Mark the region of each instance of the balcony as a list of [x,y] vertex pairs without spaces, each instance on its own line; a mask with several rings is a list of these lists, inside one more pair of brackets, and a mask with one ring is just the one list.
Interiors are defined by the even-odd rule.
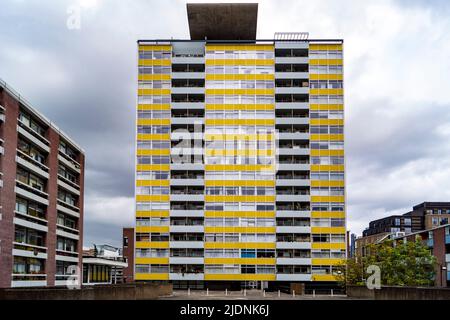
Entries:
[[279,210],[277,209],[276,213],[276,217],[279,218],[307,218],[311,217],[311,214],[309,210]]
[[72,159],[68,156],[61,152],[59,152],[58,157],[58,159],[61,163],[70,168],[77,173],[81,173],[81,165],[76,161]]
[[204,264],[204,260],[203,256],[199,257],[170,257],[169,259],[169,263],[172,264]]
[[13,272],[12,276],[11,287],[42,287],[47,286],[47,279],[46,281],[47,275],[45,274],[34,273],[32,274],[14,274]]
[[173,233],[200,233],[204,232],[204,229],[203,225],[172,225],[169,227],[170,232]]
[[[40,231],[44,232],[48,232],[47,221],[43,219],[39,219],[34,217],[32,218],[40,220],[41,223],[33,222],[25,219],[25,217],[29,217],[28,215],[24,215],[23,219],[19,217],[14,217],[13,220],[14,224]],[[41,224],[44,223],[46,224]]]
[[279,265],[311,265],[311,258],[294,257],[292,258],[277,258],[276,260],[276,264]]
[[276,244],[276,248],[279,249],[311,249],[311,243],[309,242],[289,242],[285,241],[281,242],[277,241]]
[[173,170],[204,170],[204,164],[202,163],[171,163],[170,165],[170,169]]
[[308,132],[303,132],[299,131],[295,132],[283,132],[279,131],[278,138],[281,140],[309,140],[310,136]]
[[276,276],[276,280],[279,281],[311,281],[311,274],[283,274],[277,273]]
[[170,200],[173,201],[204,201],[204,197],[203,193],[201,194],[171,194],[170,196]]
[[36,188],[31,185],[29,185],[18,180],[16,180],[15,192],[20,195],[28,199],[36,201],[42,204],[47,205],[49,204],[48,198],[48,194]]
[[192,64],[199,64],[204,65],[205,61],[205,57],[203,56],[173,56],[172,59],[172,64],[181,64],[185,65]]
[[277,226],[276,228],[276,232],[279,233],[298,233],[303,234],[310,233],[311,231],[311,227],[307,226]]
[[[80,192],[78,188],[76,188],[69,184],[64,181],[64,180],[68,180],[64,178],[62,179],[58,179],[57,182],[58,186],[59,186],[68,191],[78,196],[80,196]],[[58,178],[62,177],[58,175]]]
[[204,280],[204,273],[170,273],[169,275],[169,279],[172,280],[185,280],[196,281],[200,281]]
[[304,194],[294,194],[278,195],[277,193],[276,200],[277,201],[287,201],[291,202],[294,201],[298,201],[309,202],[310,200],[310,195]]
[[56,235],[71,239],[79,241],[78,240],[80,239],[78,234],[73,234],[75,233],[65,231],[60,229],[57,229],[56,231]]
[[17,128],[18,132],[40,147],[48,152],[49,152],[49,148],[50,142],[42,135],[34,130],[29,126],[23,122],[19,119],[16,121],[18,122],[18,126]]
[[203,217],[204,215],[203,205],[201,210],[185,210],[171,209],[170,212],[170,216],[173,217]]
[[276,125],[309,125],[310,120],[309,119],[308,117],[285,117],[281,118],[277,117],[275,119]]
[[25,153],[18,149],[15,150],[17,150],[17,154],[16,159],[17,163],[30,170],[42,177],[48,179],[49,177],[49,169],[47,166],[40,162],[34,159]]
[[305,65],[309,64],[309,59],[306,51],[306,56],[302,55],[297,55],[299,56],[293,55],[291,52],[291,55],[283,56],[276,56],[275,59],[275,64],[277,65],[281,64],[288,65],[299,65],[297,64]]
[[203,186],[204,184],[204,180],[203,178],[199,179],[181,179],[171,178],[170,183],[173,186]]
[[175,241],[171,240],[169,244],[170,248],[204,248],[204,242],[202,241]]

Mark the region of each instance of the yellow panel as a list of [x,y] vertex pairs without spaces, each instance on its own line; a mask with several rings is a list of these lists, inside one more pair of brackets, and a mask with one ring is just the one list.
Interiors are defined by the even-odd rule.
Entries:
[[274,165],[205,165],[205,171],[274,171],[275,167]]
[[140,156],[149,156],[154,155],[169,156],[170,154],[170,149],[138,149],[137,151],[137,155]]
[[345,212],[333,211],[315,211],[311,212],[311,218],[345,218]]
[[342,50],[343,46],[342,44],[310,44],[309,49],[310,50],[322,50],[320,51],[327,50]]
[[169,89],[138,89],[138,95],[169,95],[171,94],[171,90]]
[[344,110],[344,106],[341,104],[311,104],[310,106],[310,110]]
[[343,80],[343,75],[341,74],[310,74],[309,76],[310,80]]
[[218,217],[246,217],[265,218],[274,218],[276,215],[274,211],[205,211],[205,212],[204,216],[213,218]]
[[310,89],[310,95],[343,95],[343,89]]
[[310,140],[313,141],[343,141],[344,139],[344,135],[342,134],[311,134],[310,136]]
[[139,48],[137,48],[141,51],[171,51],[171,45],[139,45]]
[[137,124],[140,125],[170,125],[170,119],[138,119]]
[[206,110],[264,110],[268,111],[276,109],[274,104],[206,104],[205,107]]
[[169,59],[139,59],[139,66],[170,66],[171,64],[171,60]]
[[343,196],[311,196],[311,202],[345,202],[345,197]]
[[274,258],[205,258],[204,260],[204,264],[240,264],[259,265],[275,265],[276,263],[276,259]]
[[139,74],[138,79],[139,80],[170,80],[171,78],[170,74]]
[[169,280],[169,274],[161,273],[143,274],[145,273],[136,273],[135,276],[135,280]]
[[313,171],[344,171],[344,165],[311,165],[310,170]]
[[206,74],[205,76],[206,80],[274,80],[274,74]]
[[137,109],[140,110],[170,110],[170,104],[139,104]]
[[273,242],[268,243],[266,242],[259,243],[257,242],[244,242],[246,243],[238,242],[205,242],[204,244],[204,248],[207,249],[275,249],[277,245]]
[[136,180],[136,186],[170,186],[170,181],[168,180]]
[[314,187],[344,187],[344,181],[342,180],[335,180],[331,181],[325,180],[312,180],[311,182],[311,186]]
[[275,181],[273,180],[205,180],[205,186],[253,186],[270,187],[274,187],[275,185]]
[[270,149],[261,149],[257,150],[253,149],[206,149],[205,154],[207,156],[271,156],[274,154],[274,150]]
[[221,44],[218,44],[214,45],[206,45],[206,51],[223,50],[237,51],[241,50],[246,51],[273,51],[274,49],[274,45],[256,44],[251,45],[243,44],[235,44],[231,45]]
[[214,134],[209,133],[205,134],[205,140],[208,141],[216,140],[220,141],[224,140],[231,141],[241,140],[258,141],[274,140],[274,135],[272,134]]
[[311,233],[316,234],[324,233],[327,234],[345,234],[346,232],[346,231],[345,227],[311,227]]
[[344,150],[322,150],[312,149],[310,152],[311,156],[344,156]]
[[169,211],[136,211],[136,217],[168,217],[170,216]]
[[242,65],[246,66],[251,65],[249,66],[256,65],[274,65],[274,60],[272,59],[206,59],[205,63],[207,66],[212,65],[234,65],[232,66]]
[[344,125],[344,120],[342,119],[310,119],[310,124],[311,126],[316,125]]
[[164,164],[139,164],[136,166],[136,170],[139,171],[169,171],[170,169],[170,165]]
[[255,125],[270,126],[274,125],[275,121],[274,119],[206,119],[205,122],[206,125],[215,126],[224,126],[228,125],[233,126],[242,125],[253,126]]
[[164,249],[165,248],[169,248],[169,242],[151,242],[137,241],[136,244],[136,248],[160,248]]
[[310,65],[343,65],[343,59],[310,59],[309,61]]
[[169,258],[140,258],[136,257],[135,260],[135,264],[169,264]]
[[137,137],[138,140],[170,140],[170,134],[138,134]]
[[170,201],[169,196],[170,195],[136,195],[136,201],[145,201],[162,202],[166,202]]
[[311,278],[312,281],[337,281],[336,277],[334,275],[330,274],[314,274],[316,275],[312,275]]
[[169,226],[136,226],[136,232],[147,233],[168,233],[169,231]]
[[345,259],[336,259],[318,258],[313,258],[312,261],[312,265],[337,265],[341,264],[344,260]]
[[246,195],[242,196],[224,195],[205,195],[205,202],[274,202],[275,200],[275,196],[271,195],[272,196],[254,196]]
[[208,95],[273,95],[274,93],[274,89],[206,89],[205,92]]
[[274,274],[205,274],[204,276],[204,280],[220,280],[225,281],[227,280],[234,281],[238,280],[243,281],[275,281],[276,279],[276,275]]
[[312,243],[311,246],[312,249],[320,249],[333,250],[346,249],[346,244],[344,243]]
[[204,230],[205,233],[273,233],[277,232],[275,227],[241,227],[235,226],[237,227],[205,227]]

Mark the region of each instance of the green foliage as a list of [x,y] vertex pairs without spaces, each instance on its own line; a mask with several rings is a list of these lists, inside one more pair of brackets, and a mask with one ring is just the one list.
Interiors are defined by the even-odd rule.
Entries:
[[371,275],[366,272],[368,265],[376,265],[380,267],[381,273],[381,284],[393,286],[432,286],[434,282],[436,259],[432,254],[430,249],[418,238],[416,241],[401,242],[385,241],[380,244],[373,244],[366,247],[367,256],[361,257],[348,259],[341,265],[337,267],[339,271],[337,277],[341,285],[361,285],[365,284],[365,279]]

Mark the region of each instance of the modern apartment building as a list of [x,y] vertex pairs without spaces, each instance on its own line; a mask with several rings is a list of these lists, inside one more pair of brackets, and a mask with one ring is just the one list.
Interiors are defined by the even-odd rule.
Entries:
[[311,40],[303,33],[279,33],[272,39],[256,39],[257,4],[187,4],[191,40],[138,40],[138,70],[135,257],[135,281],[168,280],[180,287],[231,287],[278,287],[299,281],[310,287],[335,285],[335,267],[346,255],[346,234],[344,152],[343,40]]
[[68,266],[77,266],[81,268],[83,221],[84,151],[50,121],[37,111],[16,92],[4,82],[0,80],[0,254],[0,287],[19,287],[64,285],[73,270]]

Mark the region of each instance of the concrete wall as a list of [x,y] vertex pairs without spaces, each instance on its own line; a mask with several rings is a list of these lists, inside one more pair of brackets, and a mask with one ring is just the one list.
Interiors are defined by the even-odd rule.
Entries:
[[390,287],[384,286],[378,290],[370,290],[364,286],[347,286],[346,292],[348,297],[354,298],[378,300],[450,300],[450,289],[445,288],[429,287]]
[[172,284],[162,284],[142,283],[134,284],[106,285],[100,285],[84,287],[80,289],[54,288],[10,288],[0,289],[0,300],[21,300],[25,299],[30,300],[152,300],[165,295],[171,295],[173,291]]

